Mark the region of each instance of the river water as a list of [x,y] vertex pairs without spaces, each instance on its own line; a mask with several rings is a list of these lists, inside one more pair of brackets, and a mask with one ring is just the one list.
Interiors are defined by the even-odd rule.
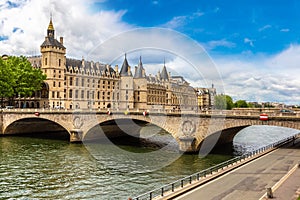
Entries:
[[[43,139],[24,137],[0,137],[0,199],[126,199],[156,188],[188,175],[229,159],[233,156],[227,152],[221,153],[211,153],[205,157],[197,155],[182,155],[174,149],[172,142],[167,148],[155,149],[151,147],[147,147],[127,145],[116,145],[110,142],[100,143],[71,144],[66,141]],[[286,137],[298,133],[298,130],[288,129],[278,127],[256,126],[252,126],[241,131],[234,139],[234,145],[235,151],[242,152],[249,151],[274,142]],[[163,141],[172,141],[170,134],[162,134],[155,139]]]

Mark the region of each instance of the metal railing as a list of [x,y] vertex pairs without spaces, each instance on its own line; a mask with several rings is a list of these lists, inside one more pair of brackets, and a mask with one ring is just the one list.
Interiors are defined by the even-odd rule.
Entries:
[[242,161],[246,159],[271,149],[277,148],[294,140],[299,134],[294,135],[296,136],[292,136],[274,143],[263,147],[248,153],[238,156],[226,161],[211,167],[178,180],[168,184],[161,187],[140,195],[130,199],[135,200],[151,200],[155,198],[162,197],[163,197],[168,194],[178,191],[183,188],[193,183],[198,182],[207,176],[229,167]]

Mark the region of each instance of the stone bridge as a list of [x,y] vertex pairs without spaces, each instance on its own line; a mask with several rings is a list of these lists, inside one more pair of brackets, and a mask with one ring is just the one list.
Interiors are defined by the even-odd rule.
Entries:
[[98,132],[103,132],[101,126],[108,122],[114,122],[121,130],[130,135],[139,136],[139,132],[143,125],[150,123],[155,125],[163,129],[171,134],[176,139],[179,144],[180,151],[187,152],[197,152],[203,146],[212,147],[216,145],[232,142],[234,137],[239,131],[248,126],[255,125],[266,125],[287,127],[300,130],[300,116],[297,114],[286,116],[271,114],[270,112],[268,121],[261,121],[259,118],[259,113],[255,112],[239,113],[235,111],[228,112],[220,111],[212,111],[204,113],[175,113],[151,112],[146,114],[142,112],[135,111],[127,112],[113,111],[109,114],[105,111],[71,110],[16,110],[2,110],[0,117],[1,135],[58,131],[64,131],[70,133],[70,142],[81,142],[86,139],[93,139],[92,135]]

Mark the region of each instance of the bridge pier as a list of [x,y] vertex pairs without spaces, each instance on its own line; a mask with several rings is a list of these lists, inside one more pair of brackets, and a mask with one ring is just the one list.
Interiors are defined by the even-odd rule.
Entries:
[[186,137],[180,137],[179,140],[179,150],[180,152],[189,153],[196,153],[200,150],[197,149],[196,142],[196,138],[194,137],[188,137],[184,136]]
[[82,143],[82,139],[83,131],[79,129],[74,129],[70,130],[70,142],[73,143]]

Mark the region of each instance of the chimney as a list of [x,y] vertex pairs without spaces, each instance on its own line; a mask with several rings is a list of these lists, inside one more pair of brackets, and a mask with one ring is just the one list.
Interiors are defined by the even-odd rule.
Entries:
[[118,65],[115,65],[115,71],[118,72]]
[[63,46],[63,37],[60,37],[60,42]]

